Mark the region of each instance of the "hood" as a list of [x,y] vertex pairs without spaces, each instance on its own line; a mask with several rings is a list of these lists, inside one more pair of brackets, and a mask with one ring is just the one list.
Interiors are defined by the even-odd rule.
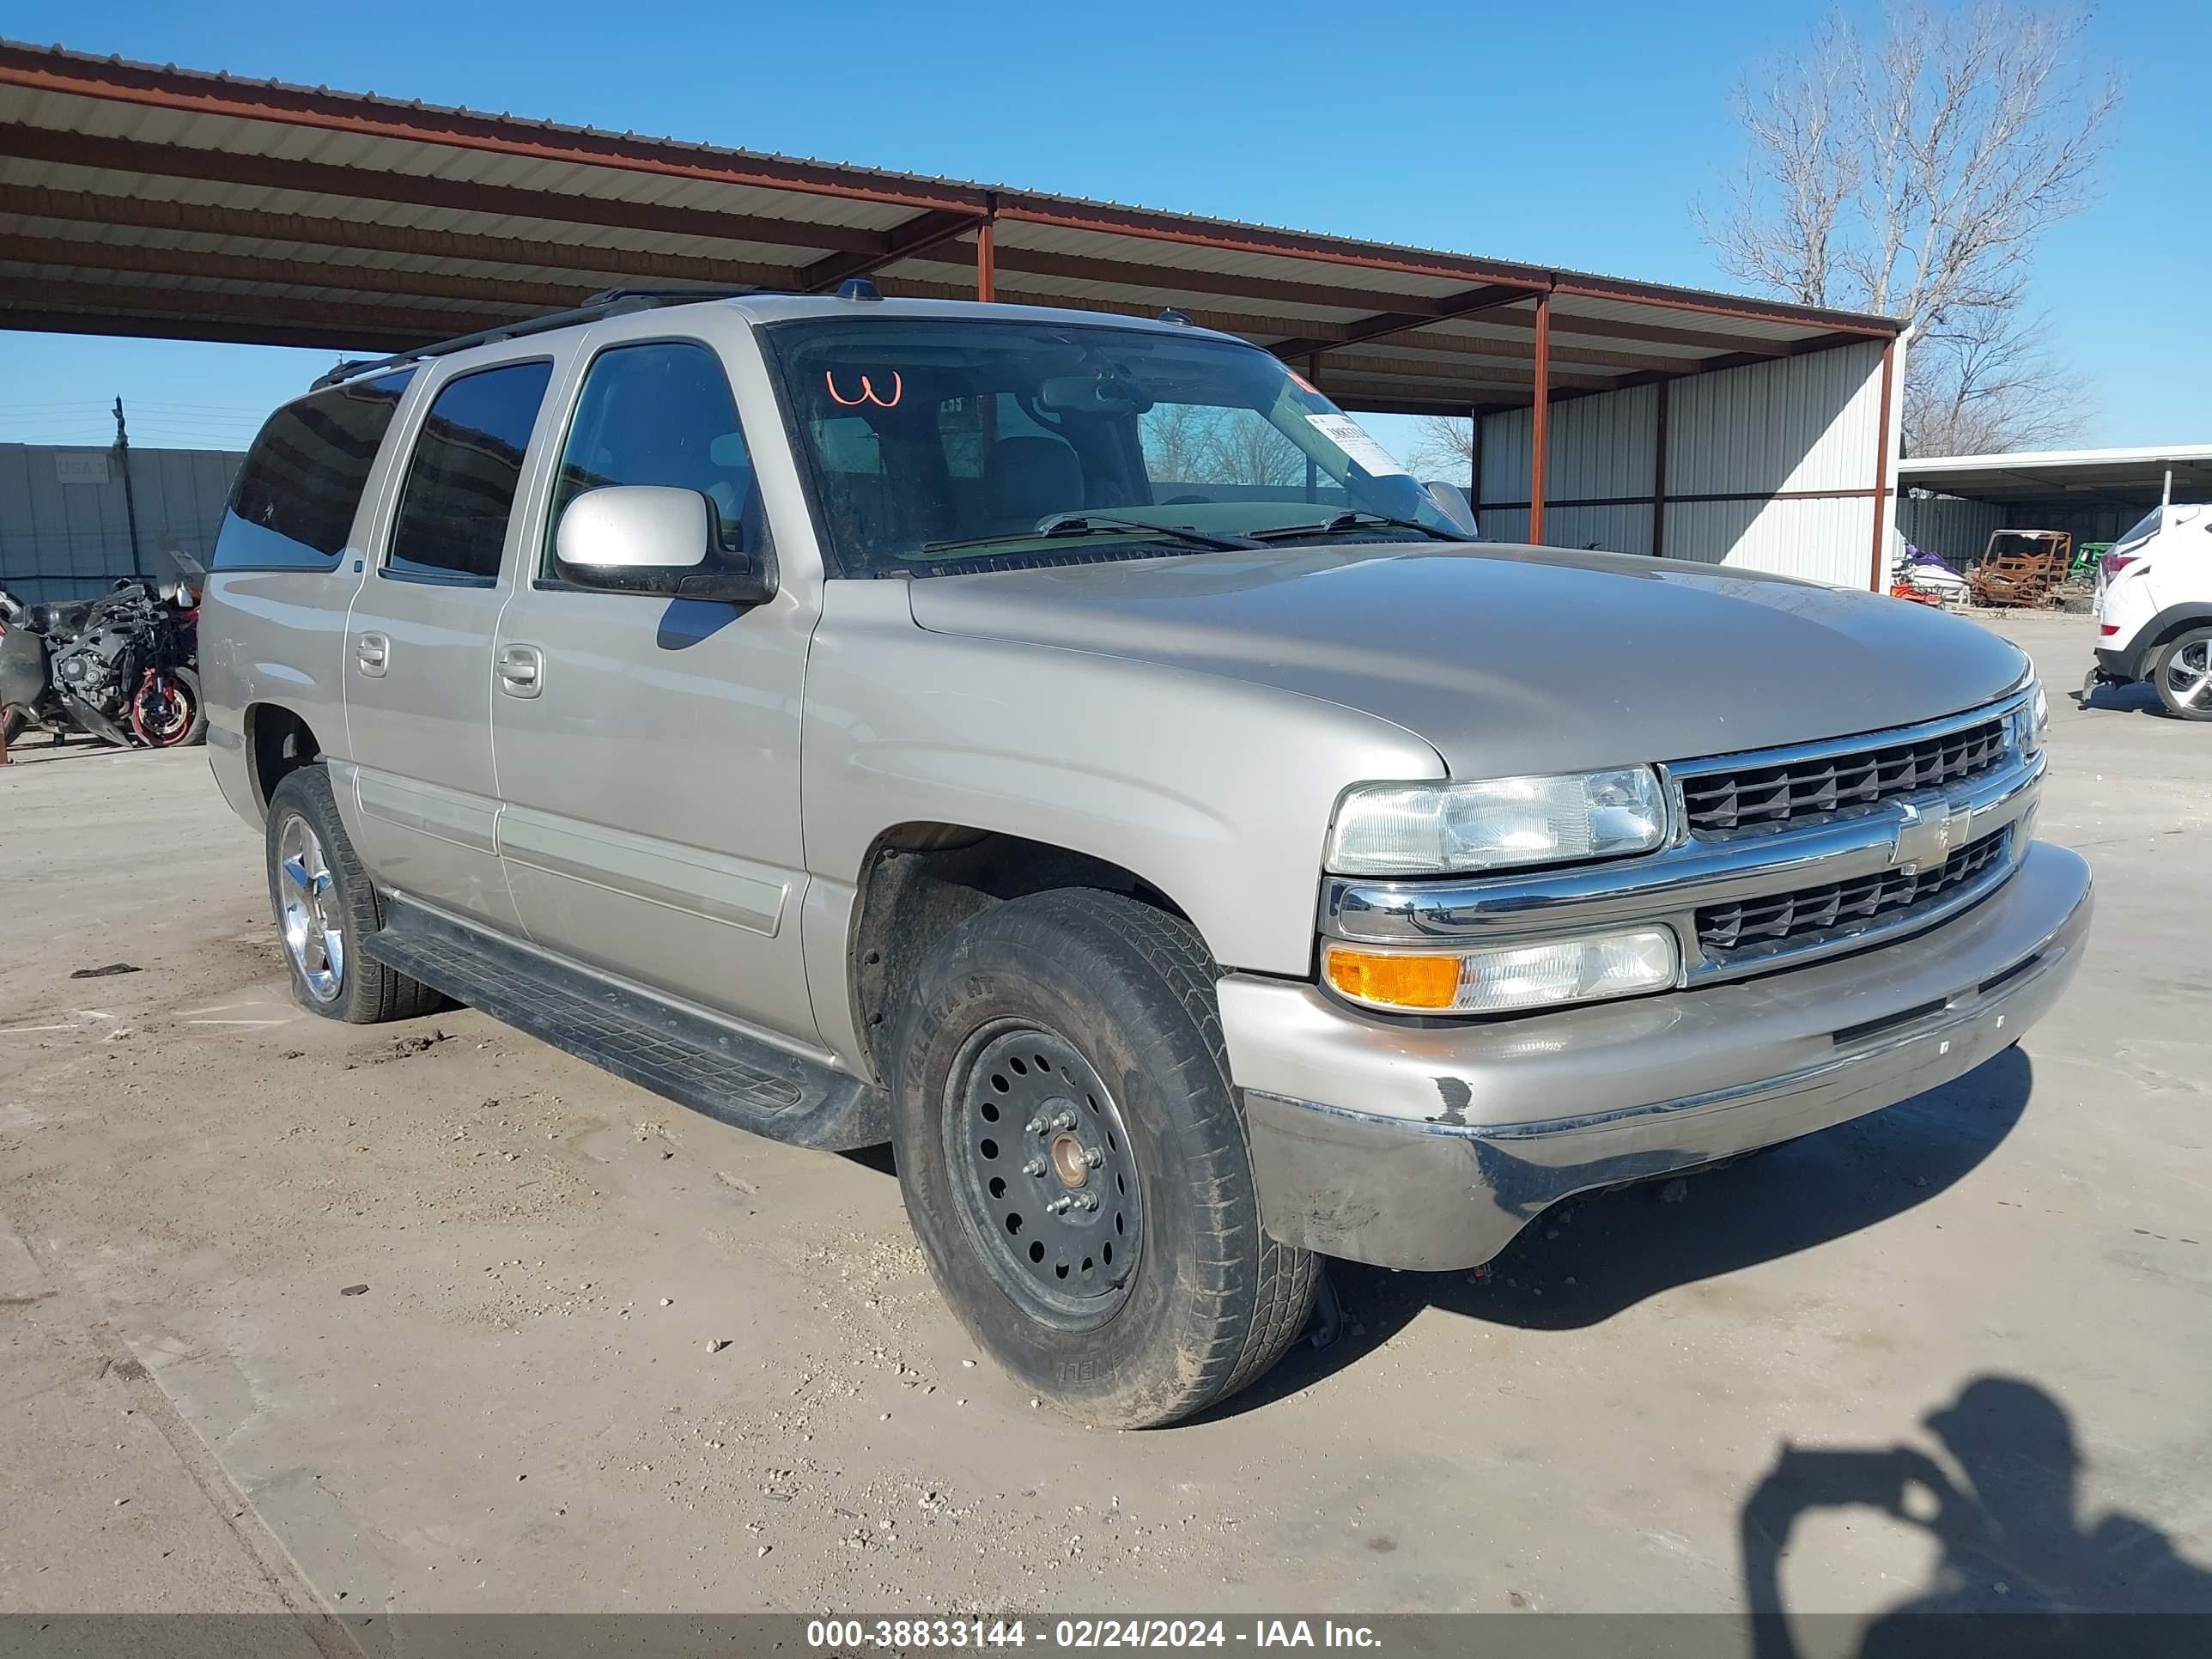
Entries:
[[1391,544],[1254,555],[1226,553],[915,580],[908,585],[914,620],[924,629],[1039,644],[1145,661],[1279,688],[1370,713],[1423,737],[1457,776],[1509,775],[1692,758],[1894,726],[1960,711],[2005,693],[2027,672],[2025,655],[1990,631],[1920,605],[1724,567],[1532,547]]

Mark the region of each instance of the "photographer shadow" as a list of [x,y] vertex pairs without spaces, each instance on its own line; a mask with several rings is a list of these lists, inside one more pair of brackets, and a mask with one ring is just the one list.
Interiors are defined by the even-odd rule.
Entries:
[[1740,1540],[1754,1659],[1799,1659],[1798,1629],[1784,1608],[1779,1567],[1796,1522],[1824,1509],[1869,1508],[1929,1533],[1942,1551],[1932,1582],[1920,1593],[1866,1624],[1856,1651],[1859,1659],[1980,1659],[1981,1656],[2161,1655],[2202,1652],[2212,1606],[2212,1572],[2181,1555],[2160,1530],[2136,1516],[2112,1512],[2084,1524],[2078,1511],[2079,1455],[2069,1413],[2045,1389],[2017,1377],[1984,1376],[1966,1385],[1954,1402],[1923,1419],[1960,1478],[1913,1446],[1833,1449],[1785,1446],[1740,1512]]

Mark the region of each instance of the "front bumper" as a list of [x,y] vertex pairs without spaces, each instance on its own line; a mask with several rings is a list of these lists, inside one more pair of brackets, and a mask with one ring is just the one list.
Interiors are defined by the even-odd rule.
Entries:
[[1650,1177],[1790,1139],[1897,1103],[1963,1074],[2012,1043],[2058,996],[2075,969],[2092,908],[2089,866],[2072,851],[2035,842],[2009,880],[1963,915],[1896,944],[1754,979],[1629,1001],[1480,1024],[1413,1023],[1355,1014],[1308,984],[1231,975],[1218,987],[1232,1074],[1243,1095],[1265,1226],[1277,1240],[1333,1255],[1400,1268],[1459,1269],[1488,1261],[1543,1208],[1572,1194]]

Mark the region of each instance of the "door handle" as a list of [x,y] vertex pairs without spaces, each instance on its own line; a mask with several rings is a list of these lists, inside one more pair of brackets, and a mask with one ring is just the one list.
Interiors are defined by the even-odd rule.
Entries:
[[391,642],[386,635],[377,632],[365,632],[358,637],[356,646],[357,665],[364,677],[380,678],[386,673]]
[[544,657],[540,648],[529,645],[510,645],[501,647],[496,665],[501,690],[509,696],[524,698],[535,698],[542,690]]

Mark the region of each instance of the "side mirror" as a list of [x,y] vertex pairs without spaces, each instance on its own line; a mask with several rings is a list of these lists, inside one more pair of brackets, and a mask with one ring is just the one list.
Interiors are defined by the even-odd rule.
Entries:
[[1454,526],[1472,539],[1478,534],[1477,519],[1464,492],[1458,485],[1444,481],[1433,481],[1425,485],[1427,495]]
[[697,491],[662,486],[609,486],[579,495],[565,508],[556,532],[555,552],[564,575],[581,585],[744,605],[763,603],[775,592],[774,577],[745,556],[720,553],[714,545],[717,521],[710,499]]

